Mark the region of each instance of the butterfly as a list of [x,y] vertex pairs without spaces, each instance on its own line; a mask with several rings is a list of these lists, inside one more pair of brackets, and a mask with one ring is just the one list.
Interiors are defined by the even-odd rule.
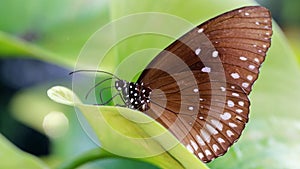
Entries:
[[253,84],[257,80],[260,68],[265,59],[266,53],[271,45],[272,27],[272,22],[271,15],[268,9],[260,6],[249,6],[230,11],[215,17],[194,28],[175,41],[157,55],[143,71],[136,82],[129,82],[119,78],[109,73],[113,78],[117,95],[113,96],[108,102],[112,100],[115,96],[119,96],[123,101],[125,107],[138,110],[150,116],[166,128],[192,153],[204,162],[208,162],[226,153],[230,146],[238,140],[249,118],[249,110],[250,102],[248,96],[252,89]]

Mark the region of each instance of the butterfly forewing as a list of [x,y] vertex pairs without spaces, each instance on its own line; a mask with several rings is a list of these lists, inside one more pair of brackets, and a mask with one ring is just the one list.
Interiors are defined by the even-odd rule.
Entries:
[[272,23],[270,12],[266,8],[260,7],[245,7],[229,12],[210,20],[199,26],[212,42],[217,50],[220,54],[220,58],[225,66],[224,68],[226,73],[233,78],[226,78],[228,80],[234,79],[239,81],[238,85],[244,89],[248,95],[249,94],[252,86],[258,75],[261,64],[264,60],[267,51],[270,46],[272,31]]
[[142,83],[153,91],[150,96],[150,109],[144,112],[154,118],[172,132],[187,148],[191,152],[204,162],[208,162],[217,157],[224,154],[228,149],[240,136],[248,120],[249,109],[250,103],[248,97],[253,84],[258,77],[259,69],[265,58],[266,53],[269,47],[272,33],[272,29],[270,12],[264,7],[255,6],[237,9],[218,16],[198,26],[187,33],[173,43],[158,55],[147,67],[143,72],[137,82]]

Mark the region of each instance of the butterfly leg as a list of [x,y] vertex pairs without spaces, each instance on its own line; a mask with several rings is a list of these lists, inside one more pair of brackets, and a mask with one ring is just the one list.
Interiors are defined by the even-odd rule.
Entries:
[[[119,93],[118,93],[113,96],[108,100],[103,103],[103,101],[101,98],[101,104],[95,104],[98,105],[106,105],[114,99],[115,97],[120,96],[122,98],[121,94]],[[123,101],[124,101],[124,100],[123,99]]]
[[[100,103],[102,104],[104,101],[102,95],[105,90],[110,89],[111,89],[111,87],[108,87],[101,89],[99,93],[100,97]],[[104,104],[103,103],[103,105],[104,105]]]
[[116,104],[116,106],[123,107],[128,107],[126,104],[126,102],[122,96],[121,93],[117,93],[121,96],[120,97],[124,104],[123,105],[119,104]]
[[85,97],[86,100],[89,95],[93,90],[94,89],[98,86],[107,81],[112,79],[114,78],[108,78],[106,79],[105,79],[101,81],[96,84],[91,88],[90,88]]

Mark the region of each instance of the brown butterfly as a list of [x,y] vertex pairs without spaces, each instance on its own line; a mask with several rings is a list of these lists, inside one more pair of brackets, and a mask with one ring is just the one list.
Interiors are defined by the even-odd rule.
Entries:
[[204,162],[208,162],[224,154],[232,144],[236,142],[240,136],[248,120],[250,102],[248,96],[251,92],[252,86],[258,77],[260,67],[265,59],[266,53],[271,44],[272,26],[272,22],[270,12],[266,8],[258,6],[251,6],[237,9],[227,12],[207,21],[191,30],[170,45],[155,57],[142,73],[137,82],[128,82],[114,76],[116,90],[123,100],[124,106],[141,111],[153,118],[165,127],[181,141],[191,153],[193,153]]

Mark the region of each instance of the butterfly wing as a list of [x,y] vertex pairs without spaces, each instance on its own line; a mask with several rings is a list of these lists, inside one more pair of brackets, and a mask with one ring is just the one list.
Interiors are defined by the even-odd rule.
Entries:
[[266,53],[271,44],[272,26],[270,13],[266,8],[257,6],[240,8],[218,16],[198,26],[190,31],[174,42],[158,55],[153,60],[142,73],[138,81],[153,90],[150,96],[151,101],[150,109],[144,113],[154,118],[172,132],[187,148],[191,152],[204,162],[208,162],[217,157],[224,154],[228,149],[240,136],[248,120],[249,108],[250,104],[248,96],[251,91],[252,86],[258,76],[260,66],[265,59]]

